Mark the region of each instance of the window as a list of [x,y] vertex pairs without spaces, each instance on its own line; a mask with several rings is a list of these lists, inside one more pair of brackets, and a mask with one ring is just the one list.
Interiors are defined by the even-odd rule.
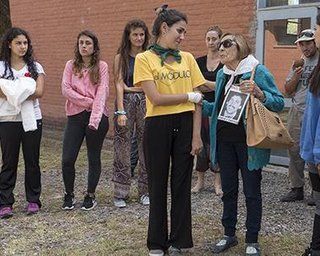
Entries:
[[289,5],[295,5],[311,3],[316,3],[320,1],[318,0],[267,0],[266,3],[266,7],[282,6]]
[[310,18],[300,18],[295,19],[281,19],[277,20],[265,21],[265,27],[274,37],[276,41],[276,44],[280,46],[285,45],[294,45],[294,43],[297,38],[297,36],[302,30],[311,28],[310,27],[311,22]]

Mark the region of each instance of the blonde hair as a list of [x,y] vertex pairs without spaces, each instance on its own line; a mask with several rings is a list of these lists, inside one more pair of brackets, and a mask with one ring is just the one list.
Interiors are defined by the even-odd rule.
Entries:
[[241,60],[245,58],[252,53],[252,50],[248,42],[245,37],[241,34],[237,33],[224,33],[221,38],[221,42],[225,36],[231,36],[233,41],[236,43],[236,46],[238,50],[238,59]]

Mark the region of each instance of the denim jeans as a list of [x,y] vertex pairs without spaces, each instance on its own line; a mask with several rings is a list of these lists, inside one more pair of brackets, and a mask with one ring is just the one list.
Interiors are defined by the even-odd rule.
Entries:
[[243,182],[243,190],[246,200],[246,207],[247,211],[246,224],[247,231],[246,236],[246,243],[256,243],[258,239],[258,235],[261,226],[262,208],[261,185],[262,174],[261,173],[261,169],[249,171],[247,167],[248,156],[247,151],[247,145],[244,143],[222,142],[218,142],[217,151],[218,163],[221,169],[221,178],[223,194],[222,200],[223,202],[223,211],[222,222],[225,231],[225,235],[234,237],[236,229],[239,179],[238,173],[240,168]]

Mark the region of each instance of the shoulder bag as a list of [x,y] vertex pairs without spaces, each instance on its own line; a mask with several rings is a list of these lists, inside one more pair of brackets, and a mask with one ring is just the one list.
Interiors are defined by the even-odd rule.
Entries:
[[[293,144],[293,140],[290,135],[288,131],[281,120],[278,114],[267,109],[260,100],[256,98],[252,95],[250,95],[246,111],[246,122],[247,144],[250,147],[273,149],[290,148]],[[256,65],[252,72],[251,76],[250,81],[253,81],[256,69]]]

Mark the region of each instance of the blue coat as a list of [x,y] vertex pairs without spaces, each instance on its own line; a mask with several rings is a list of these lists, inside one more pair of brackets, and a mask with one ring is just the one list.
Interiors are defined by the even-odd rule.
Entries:
[[[265,97],[264,105],[270,110],[276,112],[281,111],[284,107],[284,98],[278,89],[276,85],[273,77],[266,67],[262,65],[257,65],[254,81],[264,93]],[[219,111],[218,107],[226,82],[226,77],[221,68],[217,75],[216,82],[216,86],[215,101],[211,102],[203,101],[202,111],[203,115],[211,117],[210,130],[210,156],[212,164],[217,163],[216,154],[216,143],[217,139],[216,135],[217,123],[218,111]],[[270,157],[270,149],[257,149],[259,148],[248,147],[248,170],[254,170],[259,169],[268,164]],[[242,74],[241,79],[244,80],[249,80],[250,78],[251,72]],[[243,119],[245,115],[245,111],[244,110],[242,117]]]
[[300,153],[302,158],[308,163],[319,164],[320,162],[320,117],[319,119],[320,111],[320,97],[315,96],[310,92],[308,92],[307,97],[306,108],[304,114],[304,118],[301,132],[300,149]]

